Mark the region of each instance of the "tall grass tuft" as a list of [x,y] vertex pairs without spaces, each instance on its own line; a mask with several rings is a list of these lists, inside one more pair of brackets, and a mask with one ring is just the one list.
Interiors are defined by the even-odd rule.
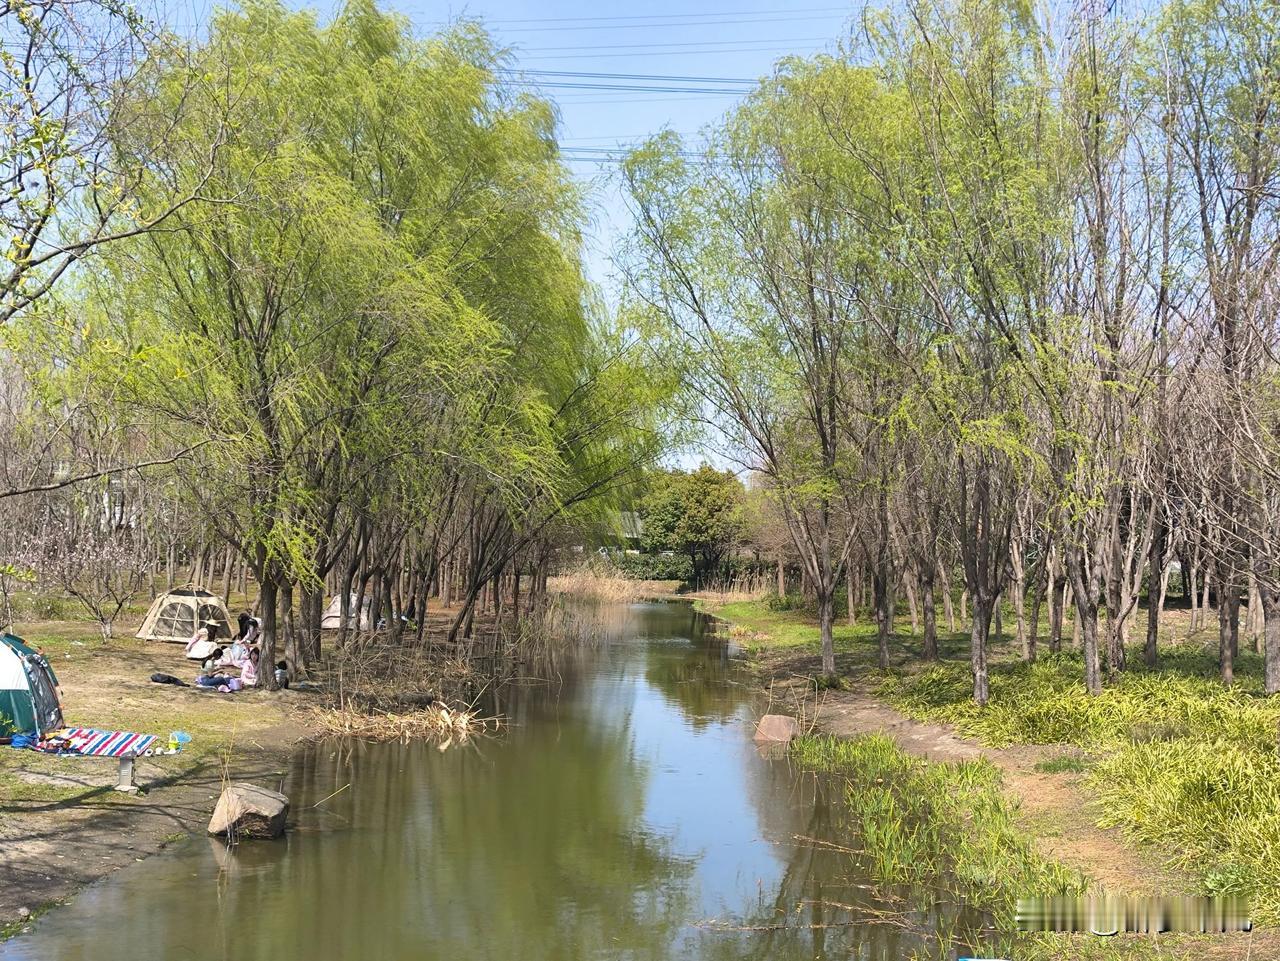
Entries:
[[879,883],[943,889],[958,899],[991,914],[1001,929],[1012,930],[1017,897],[1083,893],[1086,885],[1082,875],[1040,857],[1029,838],[1016,827],[1013,811],[1000,792],[1000,771],[986,759],[949,763],[930,763],[905,753],[883,734],[850,739],[821,736],[797,738],[791,749],[793,758],[808,767],[850,775],[845,799],[859,837],[861,868]]
[[553,594],[563,594],[601,601],[628,603],[647,599],[673,596],[681,586],[680,581],[660,581],[638,580],[624,576],[615,566],[601,559],[593,559],[547,580],[547,590]]

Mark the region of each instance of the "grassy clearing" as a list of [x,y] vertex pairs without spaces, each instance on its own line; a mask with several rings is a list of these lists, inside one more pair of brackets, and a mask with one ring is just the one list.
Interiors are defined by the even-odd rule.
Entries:
[[1097,757],[1086,778],[1099,801],[1102,826],[1120,826],[1134,839],[1169,853],[1170,862],[1198,877],[1206,894],[1246,894],[1254,900],[1254,919],[1263,926],[1280,923],[1280,786],[1280,756],[1277,752],[1280,703],[1261,695],[1261,660],[1243,652],[1237,663],[1237,686],[1225,690],[1217,680],[1213,653],[1184,647],[1164,651],[1159,669],[1146,669],[1131,652],[1133,667],[1096,698],[1084,693],[1081,658],[1072,652],[1043,658],[1035,664],[1005,663],[993,669],[991,703],[983,710],[972,703],[968,668],[960,663],[931,666],[914,675],[895,675],[881,684],[879,693],[910,716],[953,722],[961,732],[996,746],[1013,743],[1068,744],[1090,749]]

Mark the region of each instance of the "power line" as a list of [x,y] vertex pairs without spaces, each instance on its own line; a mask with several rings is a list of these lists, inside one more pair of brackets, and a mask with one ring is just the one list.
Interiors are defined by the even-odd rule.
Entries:
[[[784,8],[729,11],[708,11],[700,13],[680,14],[660,14],[592,17],[534,18],[483,19],[486,23],[507,24],[530,23],[536,24],[650,20],[655,19],[678,20],[690,20],[709,17],[748,16],[781,13],[848,13],[850,9],[846,6],[835,7],[801,8],[791,10]],[[434,24],[447,24],[454,21],[428,21]]]
[[685,28],[703,26],[740,25],[825,20],[831,17],[813,16],[787,16],[747,19],[709,20],[693,22],[658,22],[642,24],[619,24],[602,27],[596,26],[542,27],[510,28],[509,32],[520,33],[545,32],[566,32],[661,28]]
[[648,53],[623,53],[603,55],[591,54],[561,54],[545,56],[521,57],[521,62],[607,59],[644,57],[701,56],[711,56],[744,53],[782,54],[793,53],[813,54],[820,48],[814,47],[806,50],[792,47],[784,48],[768,47],[758,48],[729,49],[705,51],[688,50]]
[[523,70],[521,73],[535,76],[604,79],[632,81],[658,81],[704,83],[727,83],[749,85],[755,85],[757,80],[749,78],[737,78],[656,74],[634,74],[599,72],[540,70]]
[[702,94],[712,93],[738,96],[750,92],[749,88],[688,87],[656,85],[632,85],[582,82],[552,82],[544,81],[536,85],[541,88],[605,91]]
[[720,41],[704,40],[685,42],[675,42],[657,41],[648,43],[600,44],[582,44],[562,46],[552,46],[518,47],[520,53],[591,50],[598,51],[660,47],[682,48],[687,47],[700,47],[709,48],[729,45],[766,43],[773,45],[790,43],[827,42],[832,37],[736,39]]

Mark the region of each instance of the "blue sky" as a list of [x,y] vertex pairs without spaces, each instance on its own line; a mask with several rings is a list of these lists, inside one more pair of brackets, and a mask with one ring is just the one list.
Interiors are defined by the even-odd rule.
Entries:
[[[617,237],[627,229],[628,217],[617,186],[611,180],[619,151],[664,128],[692,135],[727,111],[740,96],[745,83],[768,74],[778,59],[793,54],[807,55],[835,47],[859,6],[823,0],[721,0],[691,4],[670,0],[639,4],[596,0],[378,0],[383,7],[406,16],[419,34],[428,34],[463,16],[483,21],[499,43],[512,49],[519,70],[646,75],[654,80],[527,75],[524,79],[560,107],[563,148],[576,175],[592,184],[593,220],[588,236],[587,269],[611,302],[610,255]],[[182,32],[202,33],[215,7],[234,4],[235,0],[139,0],[147,12]],[[341,0],[284,0],[293,7],[315,9],[323,21],[341,8]],[[611,87],[643,86],[669,89],[634,91],[559,86],[585,83]],[[693,88],[691,92],[674,92],[671,87]]]
[[[611,180],[616,152],[663,128],[691,135],[729,109],[740,94],[701,92],[703,88],[730,90],[745,86],[727,81],[756,79],[769,73],[776,60],[790,54],[810,54],[833,47],[845,30],[855,7],[819,0],[798,0],[790,5],[774,0],[722,0],[718,3],[681,4],[670,0],[653,4],[557,0],[474,0],[464,3],[441,3],[434,0],[391,0],[386,6],[407,16],[422,33],[432,32],[453,17],[466,16],[482,20],[501,44],[513,48],[519,67],[526,70],[723,79],[678,81],[542,76],[528,78],[560,106],[563,146],[577,175],[593,183],[593,222],[589,233],[588,270],[608,296],[613,292],[609,257],[616,239],[627,227],[627,215],[616,185]],[[553,83],[580,83],[619,86],[699,88],[699,92],[602,90],[546,86]],[[320,3],[322,14],[334,8]]]

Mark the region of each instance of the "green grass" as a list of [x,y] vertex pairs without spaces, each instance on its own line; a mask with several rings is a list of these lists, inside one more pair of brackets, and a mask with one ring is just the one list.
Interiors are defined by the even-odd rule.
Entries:
[[1039,857],[1030,838],[1016,826],[1014,810],[1000,791],[1000,771],[986,759],[948,763],[931,763],[905,753],[889,737],[879,734],[847,739],[824,736],[798,738],[791,747],[792,757],[807,767],[852,775],[845,801],[854,819],[865,860],[862,867],[875,880],[891,884],[944,885],[966,902],[992,914],[1005,930],[1011,929],[1017,896],[1084,894],[1086,881],[1077,873]]
[[1245,894],[1253,898],[1255,922],[1265,926],[1280,923],[1280,759],[1276,738],[1280,725],[1280,703],[1261,694],[1261,659],[1243,651],[1237,662],[1237,686],[1226,690],[1217,679],[1214,653],[1185,647],[1164,651],[1159,669],[1148,669],[1131,653],[1131,668],[1095,698],[1084,692],[1081,657],[1071,652],[1042,658],[1035,664],[999,664],[992,669],[990,704],[984,709],[972,703],[968,667],[955,663],[928,667],[913,675],[897,674],[880,684],[879,693],[911,717],[953,722],[960,732],[996,746],[1017,743],[1066,744],[1087,748],[1097,755],[1086,782],[1099,801],[1102,826],[1120,826],[1131,838],[1161,850],[1172,863],[1198,877],[1206,894]]
[[[812,611],[802,609],[773,610],[767,599],[733,602],[715,605],[699,602],[697,608],[730,623],[730,635],[749,652],[772,650],[817,654],[820,650],[820,632]],[[878,658],[877,629],[872,620],[862,611],[855,625],[849,625],[842,615],[832,627],[836,653],[846,662],[852,661],[860,665],[875,666]],[[891,663],[901,664],[919,656],[920,640],[902,631],[903,626],[899,618],[898,629],[890,641]],[[939,631],[939,646],[944,656],[961,651],[969,640],[966,634]]]
[[1095,961],[1184,957],[1183,953],[1169,954],[1150,938],[1101,939],[1084,935],[1029,934],[1017,932],[1014,916],[1018,897],[1085,894],[1086,881],[1080,874],[1039,856],[1031,838],[1018,826],[1015,810],[1000,790],[1000,771],[986,759],[934,764],[905,753],[883,734],[847,739],[822,736],[799,737],[790,747],[793,759],[807,767],[849,776],[844,798],[855,837],[850,843],[855,875],[868,877],[887,888],[925,891],[937,902],[961,903],[978,908],[992,919],[998,933],[993,939],[988,932],[939,929],[937,948],[914,955],[919,958],[953,957],[955,940],[986,942],[988,955],[1034,961],[1067,958]]
[[1076,755],[1066,755],[1058,757],[1037,761],[1034,766],[1034,770],[1041,773],[1078,773],[1086,771],[1089,765],[1085,758]]

